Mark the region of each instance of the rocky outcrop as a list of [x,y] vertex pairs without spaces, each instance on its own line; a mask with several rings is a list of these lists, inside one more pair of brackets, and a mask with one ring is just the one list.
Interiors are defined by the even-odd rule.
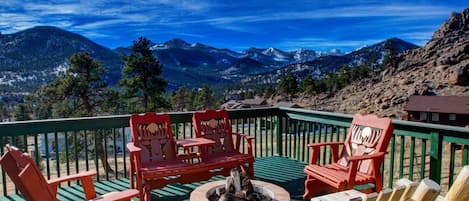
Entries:
[[466,9],[460,13],[453,13],[450,17],[439,29],[435,31],[431,39],[424,47],[410,50],[399,56],[399,62],[396,69],[388,69],[384,71],[381,78],[373,78],[359,81],[348,86],[336,93],[330,98],[318,98],[323,96],[300,96],[296,101],[301,105],[307,108],[328,110],[332,109],[337,112],[346,113],[373,113],[383,116],[387,116],[399,118],[403,115],[403,108],[410,95],[437,95],[446,96],[450,95],[469,96],[469,9]]

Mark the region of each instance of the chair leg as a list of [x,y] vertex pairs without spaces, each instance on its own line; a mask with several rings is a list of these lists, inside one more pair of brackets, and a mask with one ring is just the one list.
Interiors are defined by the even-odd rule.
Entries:
[[143,198],[143,201],[151,201],[151,192],[152,188],[148,185],[147,184],[144,188],[144,194],[142,198],[141,199]]
[[308,175],[305,181],[305,191],[303,197],[304,200],[308,200],[312,198],[314,196],[326,193],[335,192],[338,190],[334,188],[333,188],[327,184],[321,181],[316,179],[309,175]]

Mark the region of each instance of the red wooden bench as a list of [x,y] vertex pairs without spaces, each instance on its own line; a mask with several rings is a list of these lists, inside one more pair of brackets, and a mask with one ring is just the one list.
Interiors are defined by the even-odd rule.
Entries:
[[[212,163],[217,167],[222,168],[219,173],[213,172],[212,175],[219,174],[227,176],[230,174],[230,169],[237,167],[246,172],[252,178],[254,178],[254,158],[252,148],[252,141],[254,137],[239,133],[234,133],[231,126],[228,113],[226,110],[209,110],[201,112],[195,112],[193,116],[193,124],[195,132],[197,138],[204,138],[214,140],[216,145],[208,146],[206,150],[201,151],[208,156],[206,163]],[[245,139],[247,146],[247,154],[241,152],[241,143],[243,138]],[[206,151],[209,153],[204,153]]]
[[31,201],[40,201],[47,200],[51,201],[58,200],[57,195],[58,185],[63,182],[74,180],[80,180],[84,190],[86,200],[115,201],[130,201],[132,197],[138,196],[138,191],[131,189],[119,192],[113,192],[97,197],[92,178],[96,173],[94,172],[85,172],[73,175],[65,176],[49,180],[45,179],[42,173],[35,164],[32,158],[27,154],[22,152],[15,147],[7,145],[5,146],[6,152],[0,159],[0,163],[3,169],[8,175],[26,200]]
[[[131,168],[131,173],[130,182],[131,188],[136,188],[140,191],[140,200],[150,200],[150,194],[153,189],[161,188],[170,183],[190,183],[200,181],[207,180],[213,176],[223,174],[232,168],[240,165],[243,160],[250,163],[248,171],[253,176],[252,162],[255,161],[251,154],[249,158],[243,159],[244,154],[237,153],[243,157],[239,157],[233,151],[236,149],[230,149],[230,152],[225,154],[226,158],[219,155],[215,157],[205,150],[210,149],[210,146],[216,146],[217,141],[204,138],[197,138],[177,140],[174,139],[169,115],[165,114],[147,113],[143,114],[135,114],[131,116],[130,121],[131,133],[133,142],[127,144],[127,147],[130,152]],[[186,152],[182,154],[178,154],[177,145],[183,146]],[[195,146],[199,152],[191,153],[190,148]],[[248,138],[250,143],[251,138]],[[252,153],[252,148],[249,152]]]
[[[312,144],[308,145],[312,148],[312,153],[309,164],[303,169],[307,176],[305,183],[305,192],[303,196],[305,200],[311,198],[314,194],[333,191],[334,192],[350,189],[357,185],[373,183],[375,191],[379,192],[382,188],[382,176],[380,170],[388,145],[393,133],[393,129],[391,119],[387,118],[379,118],[374,115],[365,115],[355,114],[349,130],[345,142],[327,142]],[[321,146],[330,146],[332,154],[332,163],[322,166],[317,164]],[[339,147],[343,148],[339,153]]]

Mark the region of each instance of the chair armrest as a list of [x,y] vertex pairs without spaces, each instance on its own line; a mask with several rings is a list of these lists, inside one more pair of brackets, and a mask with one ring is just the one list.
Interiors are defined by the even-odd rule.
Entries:
[[327,146],[342,145],[345,143],[343,142],[323,142],[319,143],[314,143],[308,144],[308,147],[314,148],[315,147]]
[[331,148],[332,156],[332,160],[333,162],[337,162],[338,160],[338,156],[339,152],[338,147],[339,149],[339,145],[344,145],[344,142],[322,142],[320,143],[308,144],[308,148],[309,146],[312,150],[312,154],[310,156],[310,164],[316,164],[319,154],[320,150],[320,147],[325,146],[330,146]]
[[348,175],[348,181],[350,182],[354,182],[358,169],[359,162],[365,160],[371,160],[372,174],[374,174],[376,178],[377,177],[381,177],[379,170],[381,163],[384,159],[385,152],[379,152],[368,155],[356,156],[351,156],[348,158],[351,164],[350,165]]
[[371,159],[376,159],[380,157],[383,157],[385,153],[386,152],[376,152],[378,153],[368,154],[370,155],[355,156],[351,156],[348,158],[351,162],[364,160]]
[[73,180],[80,180],[85,194],[86,200],[88,200],[92,199],[96,197],[96,193],[93,182],[93,176],[97,174],[93,171],[87,171],[89,172],[84,172],[72,175],[65,176],[49,180],[47,182],[52,191],[56,194],[57,194],[58,186],[60,183]]
[[253,156],[253,151],[252,140],[256,139],[255,138],[254,136],[250,136],[245,134],[239,133],[232,133],[232,134],[237,136],[236,145],[236,147],[235,147],[238,152],[240,152],[241,137],[245,138],[246,139],[246,143],[248,148],[248,154]]
[[80,179],[83,177],[92,177],[96,175],[97,173],[94,171],[86,171],[88,172],[84,172],[76,174],[65,176],[64,176],[57,178],[51,179],[47,181],[49,185],[57,185],[63,182],[75,180]]

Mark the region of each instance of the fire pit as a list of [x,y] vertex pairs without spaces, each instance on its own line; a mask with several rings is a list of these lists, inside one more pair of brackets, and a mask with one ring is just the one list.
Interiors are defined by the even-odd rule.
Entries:
[[244,173],[237,173],[232,170],[230,177],[227,177],[226,181],[220,181],[210,182],[201,186],[197,188],[191,193],[190,197],[190,201],[290,201],[290,196],[288,192],[282,188],[276,185],[269,183],[261,181],[255,180],[248,180],[244,177]]

